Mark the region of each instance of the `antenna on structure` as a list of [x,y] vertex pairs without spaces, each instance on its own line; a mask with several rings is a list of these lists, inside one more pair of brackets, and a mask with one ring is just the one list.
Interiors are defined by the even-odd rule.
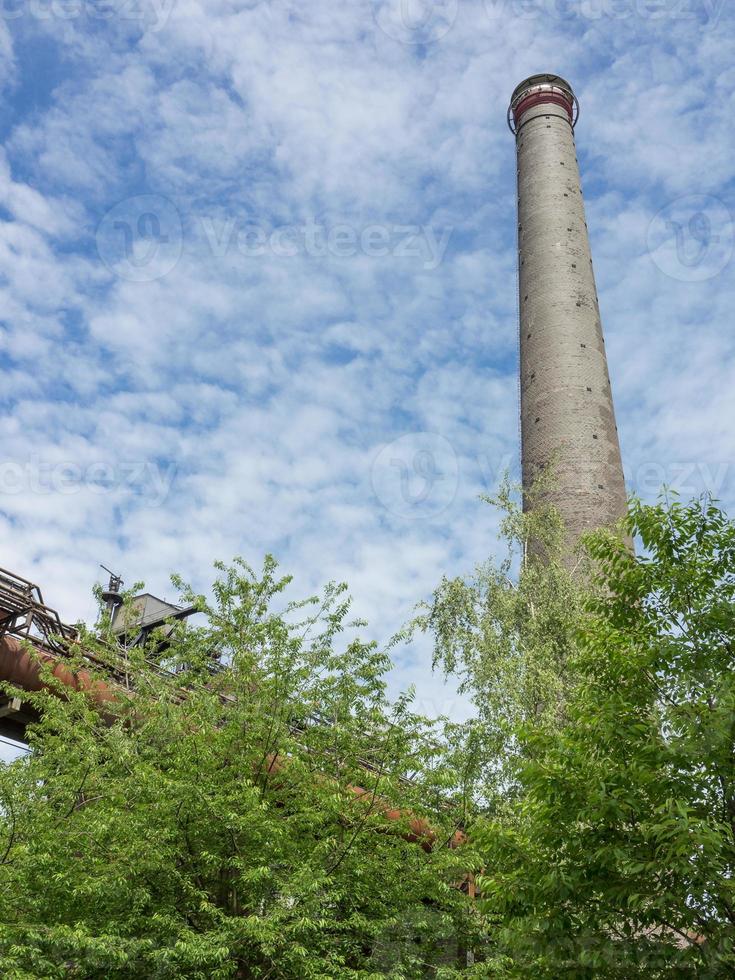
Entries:
[[124,583],[122,577],[118,575],[102,564],[99,566],[110,575],[107,589],[100,594],[108,612],[113,616],[117,608],[123,604],[122,587]]
[[144,645],[153,632],[157,631],[159,639],[158,646],[160,650],[164,649],[173,630],[175,621],[184,620],[198,611],[196,605],[183,607],[164,601],[149,593],[144,593],[131,597],[126,605],[122,592],[123,581],[122,577],[100,563],[101,568],[109,574],[109,582],[106,590],[102,591],[101,596],[110,618],[111,629],[118,642],[126,648]]

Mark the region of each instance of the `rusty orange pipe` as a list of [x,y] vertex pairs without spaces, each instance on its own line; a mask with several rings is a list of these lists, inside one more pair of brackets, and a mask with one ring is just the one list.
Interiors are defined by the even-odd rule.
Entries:
[[61,658],[49,652],[34,646],[32,652],[15,637],[5,635],[0,638],[0,681],[9,682],[26,691],[33,692],[52,689],[50,685],[42,679],[41,672],[43,666],[51,666],[51,672],[55,679],[68,688],[89,693],[98,704],[103,706],[116,700],[112,687],[92,676],[89,671],[82,669],[76,672],[70,669]]
[[[408,830],[402,835],[405,840],[411,843],[418,843],[427,852],[432,850],[437,840],[437,833],[427,819],[414,816],[398,808],[391,807],[379,794],[373,801],[377,805],[377,810],[387,821],[396,822],[408,817]],[[279,772],[288,764],[288,759],[275,754],[270,754],[267,759],[268,766],[266,771],[270,774]],[[373,792],[361,786],[349,784],[344,789],[357,800],[366,798],[373,799]],[[463,831],[457,829],[447,843],[451,850],[466,842],[467,838]]]

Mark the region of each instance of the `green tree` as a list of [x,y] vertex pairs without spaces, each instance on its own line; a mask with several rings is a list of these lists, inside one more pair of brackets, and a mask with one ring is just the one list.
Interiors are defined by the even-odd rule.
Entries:
[[206,617],[203,627],[176,625],[162,654],[159,636],[144,649],[119,650],[104,622],[101,631],[87,631],[69,663],[111,690],[110,699],[62,688],[47,671],[48,691],[24,696],[40,712],[40,721],[28,730],[32,753],[0,769],[0,972],[4,978],[258,978],[455,976],[454,966],[438,967],[458,937],[466,943],[476,926],[471,904],[458,887],[468,869],[469,849],[448,847],[457,826],[456,779],[428,722],[412,712],[409,696],[389,702],[384,677],[390,658],[374,644],[343,637],[350,609],[343,587],[330,586],[322,598],[288,604],[281,595],[288,584],[269,558],[261,575],[240,562],[220,567],[211,602],[188,593]]
[[[553,508],[538,506],[524,512],[519,502],[518,489],[505,480],[496,498],[486,499],[502,513],[500,532],[508,550],[503,560],[481,563],[470,578],[444,578],[412,626],[433,636],[433,664],[459,679],[460,691],[469,695],[477,712],[469,724],[456,727],[456,744],[463,745],[468,771],[474,775],[476,801],[485,807],[504,807],[515,791],[518,753],[528,749],[518,741],[519,727],[530,722],[535,728],[555,732],[562,721],[567,694],[572,681],[569,664],[586,595],[593,588],[586,570],[589,558],[582,551],[569,562],[560,516]],[[540,495],[546,487],[539,483],[534,492]]]
[[610,534],[597,533],[586,546],[599,571],[597,587],[578,623],[568,668],[573,679],[561,725],[555,730],[527,722],[515,729],[520,749],[515,758],[519,794],[512,815],[491,819],[474,831],[487,869],[481,880],[484,909],[495,924],[495,939],[505,958],[505,975],[552,977],[730,977],[735,971],[735,527],[709,498],[687,504],[662,501],[654,507],[632,501],[626,527],[643,545],[637,558]]

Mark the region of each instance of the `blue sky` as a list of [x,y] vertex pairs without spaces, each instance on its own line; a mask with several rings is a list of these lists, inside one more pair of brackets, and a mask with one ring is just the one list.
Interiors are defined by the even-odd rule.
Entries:
[[[91,588],[102,563],[172,599],[171,570],[206,588],[213,560],[276,554],[302,596],[330,579],[348,580],[372,635],[386,640],[444,574],[465,573],[498,548],[496,515],[478,499],[518,457],[514,146],[504,118],[511,90],[528,74],[552,70],[570,79],[582,104],[577,140],[628,486],[650,499],[665,482],[689,495],[712,487],[730,508],[735,498],[733,216],[735,41],[732,14],[721,0],[329,0],[207,0],[3,0],[0,22],[0,352],[1,362],[0,563],[37,582],[66,619],[94,616]],[[462,716],[466,706],[430,670],[428,649],[420,644],[399,652],[394,685],[416,684],[422,708]]]

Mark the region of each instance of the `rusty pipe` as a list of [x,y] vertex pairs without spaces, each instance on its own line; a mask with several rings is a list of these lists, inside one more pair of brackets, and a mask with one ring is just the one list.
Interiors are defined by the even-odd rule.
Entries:
[[26,691],[35,692],[46,690],[53,690],[53,686],[42,678],[42,667],[50,667],[52,675],[59,683],[73,690],[87,692],[98,705],[104,706],[113,702],[116,696],[112,687],[94,676],[85,669],[74,671],[60,657],[33,645],[31,650],[14,637],[6,635],[0,638],[0,680],[10,683]]

